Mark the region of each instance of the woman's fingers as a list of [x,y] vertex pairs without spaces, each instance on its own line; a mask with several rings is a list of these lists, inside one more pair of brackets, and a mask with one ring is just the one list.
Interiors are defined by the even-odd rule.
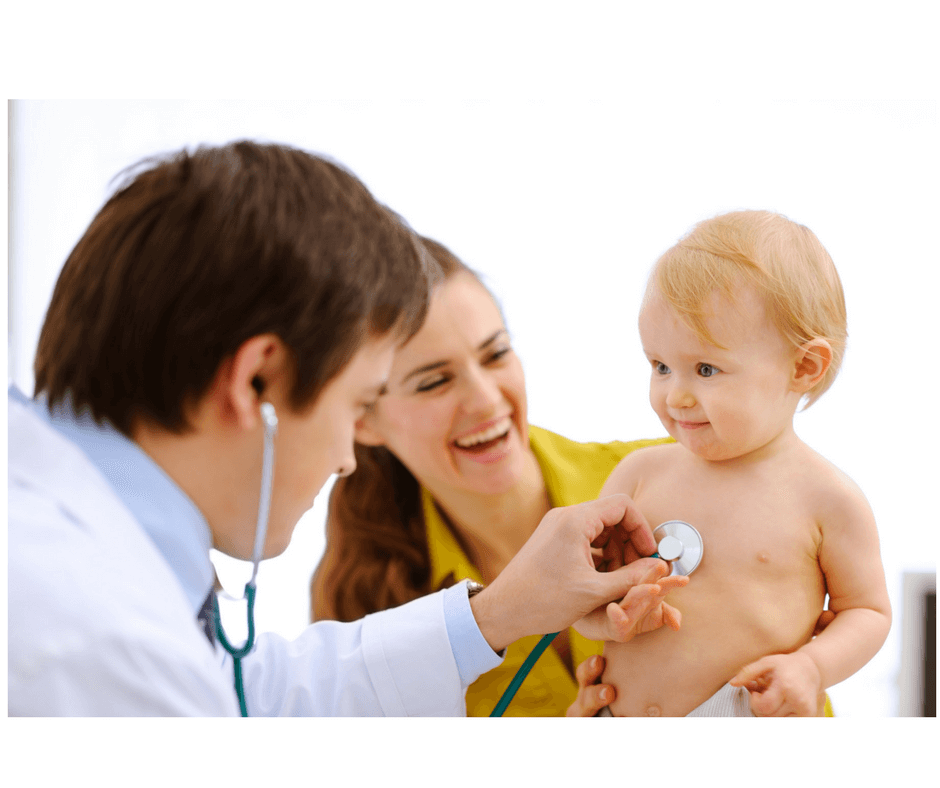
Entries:
[[602,656],[596,655],[587,659],[576,668],[575,676],[579,687],[578,697],[568,709],[566,715],[570,717],[587,717],[594,716],[614,699],[616,695],[614,688],[609,685],[596,683],[602,674],[606,663]]

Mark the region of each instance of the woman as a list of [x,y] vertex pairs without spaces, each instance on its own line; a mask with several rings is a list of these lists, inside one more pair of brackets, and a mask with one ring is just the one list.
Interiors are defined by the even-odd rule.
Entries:
[[[477,276],[439,243],[423,240],[442,272],[424,327],[397,353],[385,394],[357,425],[356,472],[336,481],[330,498],[326,551],[311,583],[313,619],[351,620],[400,604],[466,578],[491,583],[529,537],[549,508],[593,500],[616,463],[630,451],[659,441],[647,441],[579,444],[528,424],[524,375],[497,304]],[[593,713],[608,702],[591,682],[601,674],[602,657],[585,664],[575,680],[575,668],[603,648],[570,630],[561,632],[536,665],[507,710],[508,716],[561,715],[581,692],[574,714]],[[480,678],[467,692],[467,714],[487,716],[538,639],[537,635],[511,645],[502,666]]]

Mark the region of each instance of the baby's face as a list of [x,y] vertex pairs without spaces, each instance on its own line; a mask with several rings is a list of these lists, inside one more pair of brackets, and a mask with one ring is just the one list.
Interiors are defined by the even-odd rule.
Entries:
[[718,345],[704,343],[657,292],[652,292],[641,310],[639,325],[642,344],[651,366],[650,403],[671,436],[695,454],[709,461],[729,460],[770,451],[792,432],[792,420],[801,396],[792,386],[797,357],[795,348],[786,341],[767,316],[761,299],[751,288],[741,288],[734,304],[715,293],[711,299],[707,326]]

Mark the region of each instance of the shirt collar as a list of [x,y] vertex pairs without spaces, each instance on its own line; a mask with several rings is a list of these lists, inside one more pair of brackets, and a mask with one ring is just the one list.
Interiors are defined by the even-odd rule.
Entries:
[[194,612],[200,609],[213,584],[214,572],[209,557],[211,537],[208,525],[199,509],[155,461],[137,445],[108,422],[97,424],[87,409],[76,414],[68,401],[55,406],[50,413],[45,396],[30,400],[14,387],[10,387],[9,395],[24,404],[61,434],[80,448],[103,475],[119,498],[141,525],[178,579]]

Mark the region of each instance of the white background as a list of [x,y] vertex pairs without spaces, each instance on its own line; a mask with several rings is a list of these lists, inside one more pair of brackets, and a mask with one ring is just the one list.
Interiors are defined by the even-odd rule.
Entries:
[[[795,421],[801,437],[852,476],[867,493],[878,519],[896,621],[888,643],[870,665],[830,692],[839,715],[896,715],[903,571],[935,571],[935,516],[929,516],[932,468],[918,460],[934,404],[917,396],[937,377],[925,353],[933,328],[936,250],[932,240],[937,205],[923,165],[936,140],[936,116],[927,106],[903,103],[712,102],[678,108],[667,104],[623,105],[619,102],[440,102],[26,102],[13,105],[12,374],[18,385],[31,392],[30,366],[36,338],[58,269],[108,193],[108,182],[120,169],[147,155],[201,142],[218,143],[241,137],[279,141],[330,154],[346,164],[419,231],[442,241],[484,276],[502,304],[527,374],[531,421],[579,440],[632,439],[666,434],[646,401],[648,373],[637,339],[636,314],[646,275],[655,259],[696,221],[733,208],[769,208],[813,228],[837,263],[846,291],[851,334],[843,370],[830,392]],[[288,553],[262,567],[257,605],[259,627],[295,636],[309,618],[307,583],[321,552],[326,489],[299,526]],[[236,592],[245,580],[219,555],[223,580]]]
[[[109,192],[109,180],[122,168],[151,153],[245,137],[282,142],[331,155],[351,168],[373,192],[423,233],[439,239],[480,272],[500,300],[526,371],[531,421],[580,440],[630,439],[664,434],[646,399],[647,372],[637,339],[636,311],[647,272],[656,257],[697,221],[730,209],[766,207],[809,226],[829,250],[843,278],[849,311],[849,345],[842,373],[829,393],[796,420],[797,434],[859,482],[876,513],[895,621],[885,647],[861,672],[829,691],[840,717],[883,717],[898,714],[902,573],[936,571],[936,427],[937,147],[936,56],[925,3],[897,3],[889,19],[867,4],[796,3],[758,14],[754,4],[675,4],[642,11],[632,4],[584,3],[576,15],[550,4],[479,4],[446,14],[432,4],[407,17],[385,5],[354,4],[355,14],[323,9],[298,15],[275,1],[262,12],[250,6],[205,4],[218,12],[164,9],[140,30],[85,31],[80,43],[70,43],[74,11],[55,18],[43,51],[60,58],[51,70],[33,48],[21,47],[22,83],[11,95],[155,95],[162,100],[20,102],[12,105],[10,132],[10,376],[31,392],[30,364],[38,332],[57,270]],[[258,598],[259,627],[294,635],[308,619],[308,579],[322,550],[324,490],[284,555],[262,566]],[[223,561],[221,576],[233,591],[246,579],[245,568]],[[163,100],[180,96],[234,96],[236,100]],[[239,35],[234,57],[223,43]]]

